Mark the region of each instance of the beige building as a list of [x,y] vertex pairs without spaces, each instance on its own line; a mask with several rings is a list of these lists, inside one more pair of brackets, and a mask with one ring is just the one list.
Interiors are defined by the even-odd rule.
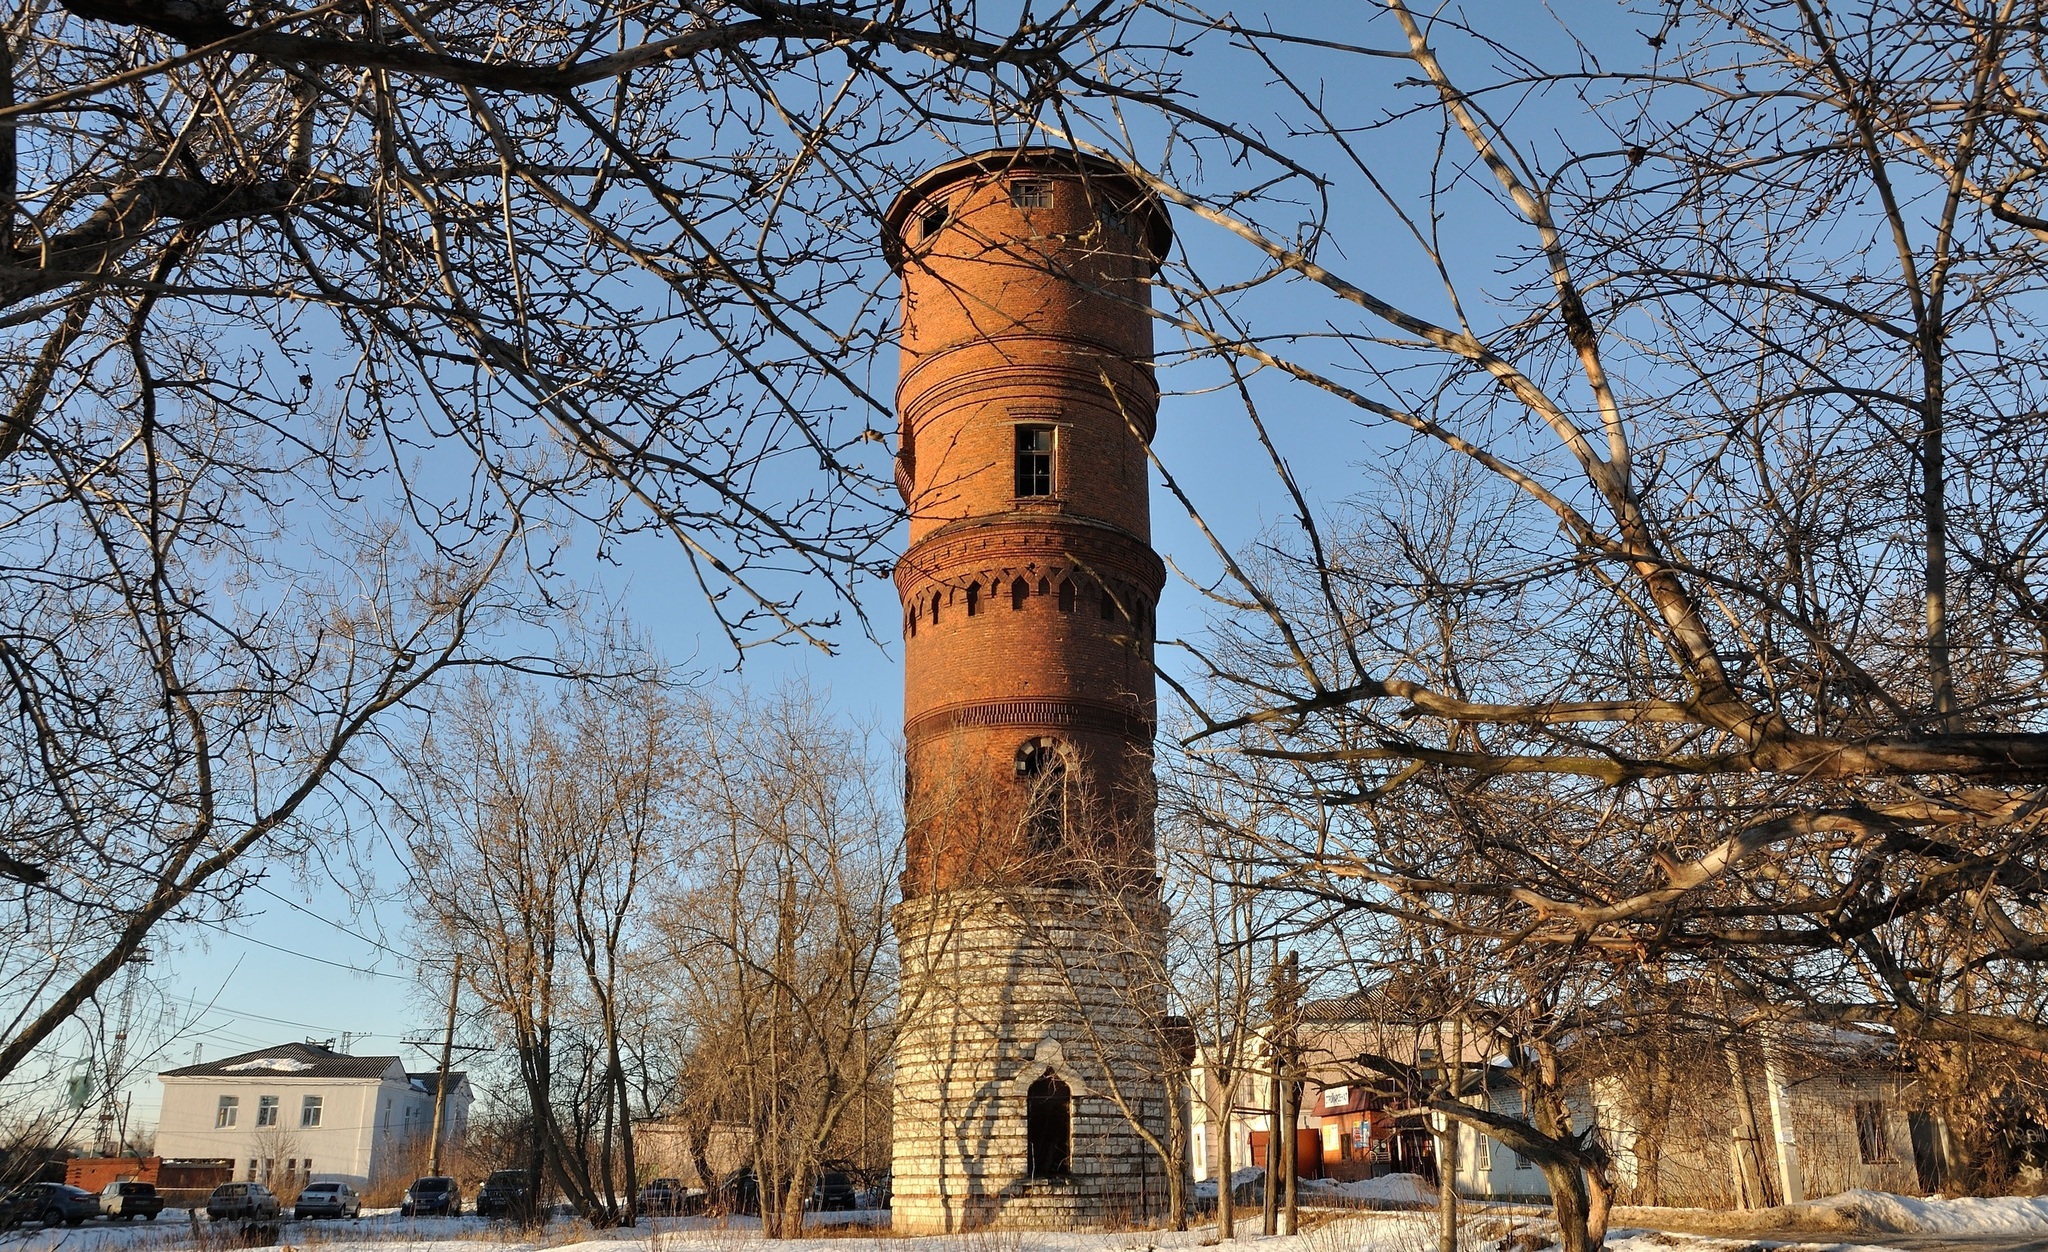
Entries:
[[[396,1056],[353,1056],[316,1043],[292,1043],[160,1073],[164,1099],[155,1141],[157,1153],[168,1158],[229,1160],[236,1180],[260,1181],[288,1191],[315,1179],[365,1186],[393,1172],[415,1168],[432,1126],[436,1073],[410,1074]],[[472,1094],[465,1076],[451,1073],[449,1097],[444,1115],[443,1143],[459,1143],[465,1133]]]

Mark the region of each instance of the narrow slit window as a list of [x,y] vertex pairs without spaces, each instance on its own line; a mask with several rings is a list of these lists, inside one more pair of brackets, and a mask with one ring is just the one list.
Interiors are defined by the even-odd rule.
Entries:
[[1053,207],[1053,190],[1050,182],[1039,180],[1013,180],[1009,185],[1010,201],[1013,207],[1028,209],[1047,209]]
[[1058,595],[1058,607],[1063,612],[1071,613],[1076,609],[1077,593],[1073,581],[1063,581],[1060,585]]
[[978,583],[969,585],[966,591],[966,615],[970,617],[977,615],[979,605],[980,591]]
[[1025,579],[1019,577],[1014,580],[1011,586],[1011,598],[1013,610],[1022,610],[1030,593],[1029,586]]
[[933,625],[937,625],[940,619],[940,609],[942,601],[942,593],[935,592],[932,597],[931,606],[931,618]]
[[1115,597],[1106,585],[1101,588],[1100,609],[1100,615],[1103,620],[1111,620],[1117,615],[1117,607]]
[[1024,425],[1016,427],[1016,458],[1015,463],[1016,493],[1017,497],[1045,497],[1053,494],[1055,441],[1053,428],[1047,426]]
[[930,239],[944,229],[949,220],[949,211],[946,206],[940,205],[926,210],[921,217],[920,227],[922,239]]

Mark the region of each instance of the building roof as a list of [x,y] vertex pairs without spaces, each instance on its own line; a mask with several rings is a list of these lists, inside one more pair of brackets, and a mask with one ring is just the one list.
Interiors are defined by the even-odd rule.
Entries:
[[399,1060],[394,1056],[357,1056],[339,1052],[316,1043],[288,1043],[221,1059],[164,1071],[159,1076],[163,1078],[197,1078],[210,1077],[244,1079],[267,1076],[316,1079],[381,1079]]
[[[421,1073],[409,1073],[408,1077],[414,1086],[430,1094],[435,1093],[439,1071],[428,1071]],[[448,1075],[450,1093],[458,1091],[466,1080],[466,1071],[451,1071]]]

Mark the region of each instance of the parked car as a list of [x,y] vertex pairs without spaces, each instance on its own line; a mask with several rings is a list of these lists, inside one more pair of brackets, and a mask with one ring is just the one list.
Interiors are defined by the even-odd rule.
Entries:
[[98,1211],[107,1217],[131,1220],[140,1217],[146,1220],[154,1220],[164,1207],[163,1199],[153,1184],[139,1181],[115,1181],[107,1184],[98,1195]]
[[857,1207],[856,1192],[850,1174],[838,1171],[822,1171],[816,1178],[810,1200],[810,1207],[816,1212],[839,1211],[854,1211]]
[[475,1210],[478,1217],[501,1218],[518,1214],[526,1205],[528,1176],[525,1169],[501,1169],[489,1174],[475,1196]]
[[893,1176],[891,1171],[885,1170],[871,1177],[871,1185],[860,1193],[859,1200],[862,1208],[870,1210],[887,1210],[892,1208],[893,1196]]
[[255,1182],[223,1183],[214,1189],[205,1205],[208,1218],[216,1221],[230,1219],[275,1220],[282,1214],[279,1200],[264,1184]]
[[664,1177],[652,1179],[640,1191],[638,1201],[639,1211],[650,1216],[674,1216],[680,1212],[686,1191],[679,1178]]
[[725,1212],[734,1215],[758,1214],[760,1210],[760,1192],[758,1179],[752,1167],[742,1167],[727,1178],[720,1188],[720,1198]]
[[401,1206],[401,1216],[461,1216],[462,1200],[457,1181],[449,1176],[427,1176],[415,1179],[404,1195]]
[[325,1217],[354,1218],[360,1215],[362,1204],[361,1198],[349,1184],[337,1182],[310,1183],[302,1189],[294,1203],[293,1216],[297,1219],[312,1219]]
[[40,1187],[30,1184],[18,1187],[0,1198],[0,1230],[11,1229],[25,1221],[34,1220],[38,1211],[32,1207],[42,1201]]
[[74,1227],[100,1214],[99,1196],[66,1183],[31,1183],[19,1193],[19,1205],[14,1220],[18,1222],[38,1221],[48,1227],[61,1223]]

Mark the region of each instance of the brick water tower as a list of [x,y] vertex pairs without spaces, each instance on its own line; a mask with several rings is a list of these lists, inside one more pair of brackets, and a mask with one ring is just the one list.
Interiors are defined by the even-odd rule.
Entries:
[[1110,163],[1054,149],[996,150],[940,166],[909,186],[886,214],[884,238],[902,286],[898,484],[910,512],[910,545],[896,572],[904,626],[907,865],[895,919],[902,963],[902,1002],[895,1058],[893,1220],[898,1231],[948,1231],[990,1226],[1069,1228],[1155,1221],[1165,1210],[1166,1110],[1179,1082],[1159,971],[1165,919],[1154,874],[1152,626],[1165,571],[1149,543],[1147,446],[1157,417],[1148,284],[1172,237],[1164,209],[1148,190]]

